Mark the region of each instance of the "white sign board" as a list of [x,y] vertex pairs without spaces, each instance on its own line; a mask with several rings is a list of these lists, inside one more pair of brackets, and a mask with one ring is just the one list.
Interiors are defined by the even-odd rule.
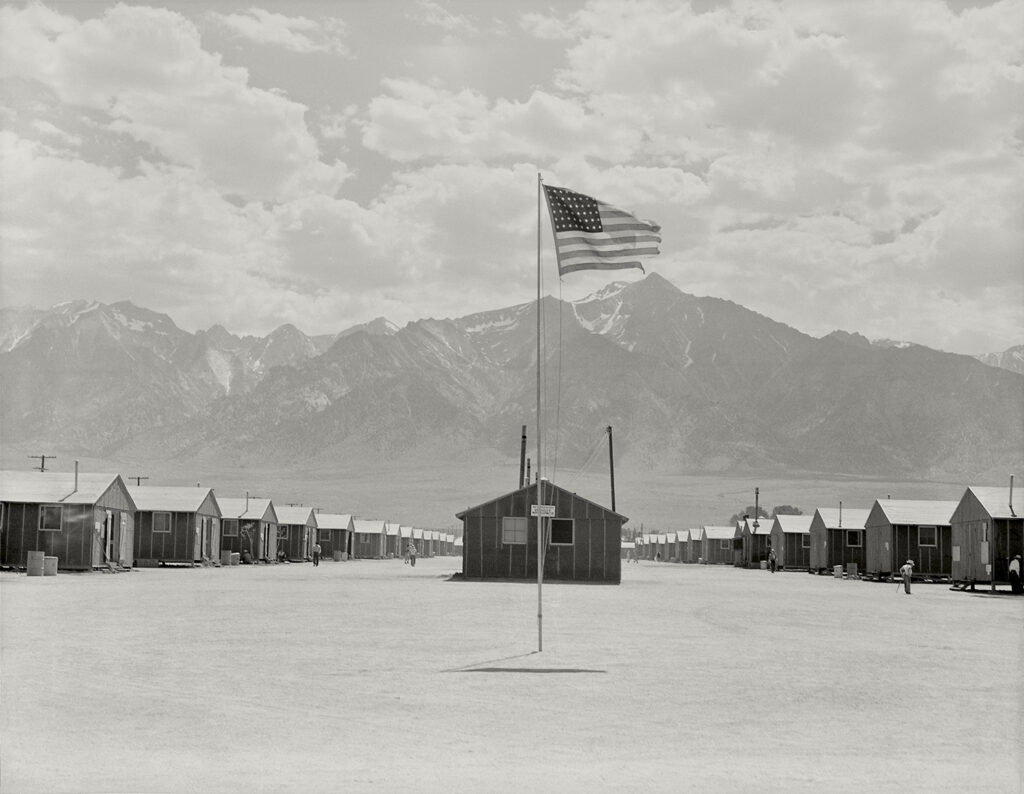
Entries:
[[538,517],[555,517],[555,505],[539,505],[535,504],[531,506],[531,516]]

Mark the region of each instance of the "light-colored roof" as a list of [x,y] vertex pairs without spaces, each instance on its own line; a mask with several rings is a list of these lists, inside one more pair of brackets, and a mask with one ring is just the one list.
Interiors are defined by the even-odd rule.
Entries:
[[385,528],[385,521],[380,519],[354,519],[354,533],[361,534],[379,534],[384,532]]
[[665,544],[667,541],[667,536],[664,534],[658,534],[657,537],[657,543],[661,544]]
[[412,537],[414,540],[419,539],[423,539],[423,530],[419,528],[412,528]]
[[388,524],[385,528],[386,535],[394,537],[397,537],[399,534],[400,525],[396,524]]
[[76,476],[74,472],[54,471],[39,472],[35,471],[0,470],[0,501],[8,502],[37,503],[95,504],[117,480],[126,488],[119,475],[110,473],[80,472],[77,476],[77,491],[75,486]]
[[409,525],[400,525],[399,529],[401,537],[405,538],[409,538],[412,536],[412,532],[413,528]]
[[736,535],[736,528],[731,526],[704,526],[702,529],[707,539],[733,539]]
[[217,501],[224,518],[253,519],[263,519],[270,510],[276,521],[276,513],[273,509],[270,499],[255,497],[246,498],[242,497],[217,497]]
[[631,541],[621,541],[621,548],[626,549],[635,549],[635,543]]
[[818,507],[816,511],[827,529],[864,529],[871,510],[856,508],[828,508]]
[[463,538],[460,536],[455,538],[454,543],[455,547],[459,547],[463,546]]
[[212,491],[210,488],[183,486],[134,486],[129,485],[128,490],[138,511],[197,512]]
[[351,514],[336,514],[332,513],[318,512],[315,517],[318,528],[332,530],[348,530],[352,520]]
[[896,525],[949,525],[951,517],[959,503],[955,501],[892,500],[878,500],[877,503],[890,523]]
[[1010,497],[1009,486],[994,487],[982,486],[972,486],[967,489],[972,492],[992,518],[1002,518],[1021,517],[1024,513],[1024,500],[1021,496],[1021,490],[1024,486],[1024,482],[1015,481],[1013,496],[1012,513],[1010,507]]
[[691,528],[688,530],[690,541],[700,541],[702,536],[702,528]]
[[[290,525],[306,525],[309,521],[311,515],[313,515],[313,511],[311,507],[297,506],[284,506],[282,507],[275,507],[278,523]],[[314,520],[313,526],[318,526]]]
[[770,533],[774,525],[774,518],[757,517],[756,521],[757,525],[755,528],[755,520],[753,517],[744,521],[744,529],[753,535],[766,535]]
[[779,526],[783,533],[804,534],[809,533],[813,515],[777,515],[775,518]]
[[643,534],[642,539],[643,543],[648,544],[655,541],[655,537],[650,534]]

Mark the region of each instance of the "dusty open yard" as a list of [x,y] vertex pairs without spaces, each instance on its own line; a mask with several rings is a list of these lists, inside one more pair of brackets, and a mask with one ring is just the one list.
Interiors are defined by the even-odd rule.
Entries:
[[953,593],[945,586],[917,585],[909,598],[894,586],[798,574],[648,563],[625,566],[622,586],[545,585],[544,651],[536,654],[536,584],[447,582],[461,560],[434,557],[412,568],[395,561],[169,570],[39,577],[2,573],[2,730],[0,792],[21,792],[700,791],[1020,791],[1024,737],[1024,599]]

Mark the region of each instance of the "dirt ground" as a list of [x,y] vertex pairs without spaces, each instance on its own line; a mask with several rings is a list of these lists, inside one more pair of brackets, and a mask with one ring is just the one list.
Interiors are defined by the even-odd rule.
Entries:
[[946,585],[916,585],[907,597],[896,586],[807,575],[647,562],[624,566],[622,586],[545,585],[543,652],[537,653],[537,585],[447,581],[462,561],[435,557],[410,568],[399,561],[357,561],[218,569],[142,570],[121,574],[0,575],[0,727],[0,792],[15,794],[34,792],[472,792],[1021,791],[1024,736],[1024,598],[951,592]]

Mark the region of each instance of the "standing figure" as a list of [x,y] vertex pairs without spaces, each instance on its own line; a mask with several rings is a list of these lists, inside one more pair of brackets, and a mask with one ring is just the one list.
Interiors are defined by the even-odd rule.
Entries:
[[317,542],[313,547],[313,563],[314,567],[318,567],[319,563],[321,551],[321,545]]
[[902,576],[905,594],[911,594],[911,583],[913,571],[913,560],[908,560],[900,569],[900,573]]
[[776,553],[773,547],[769,552],[768,560],[771,573],[775,573],[777,568],[777,560]]
[[1021,555],[1017,554],[1011,562],[1009,566],[1009,580],[1012,594],[1020,594],[1024,593],[1024,585],[1021,578]]
[[415,567],[417,554],[417,549],[414,542],[410,541],[408,545],[408,552],[410,560],[410,565]]

